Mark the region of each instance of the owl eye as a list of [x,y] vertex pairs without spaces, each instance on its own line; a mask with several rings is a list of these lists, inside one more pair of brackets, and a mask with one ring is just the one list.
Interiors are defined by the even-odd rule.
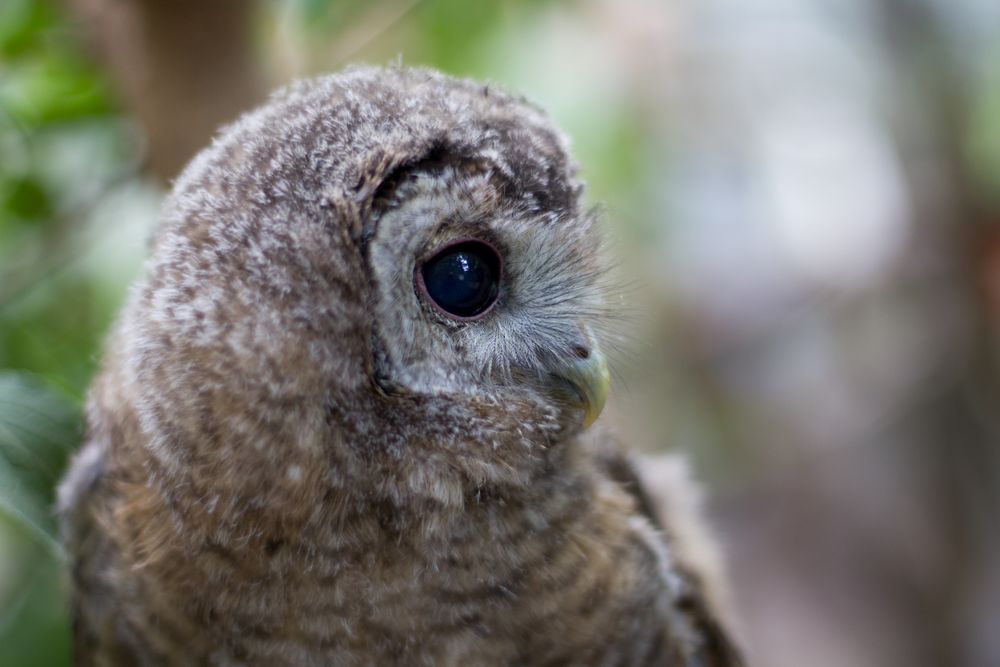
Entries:
[[497,300],[502,264],[499,254],[491,245],[478,241],[464,241],[447,246],[422,264],[418,273],[418,284],[429,299],[444,313],[458,319],[475,319],[485,314]]

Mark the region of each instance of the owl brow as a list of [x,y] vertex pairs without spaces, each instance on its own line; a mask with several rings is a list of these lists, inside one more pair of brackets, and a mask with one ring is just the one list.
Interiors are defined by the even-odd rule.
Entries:
[[442,142],[434,143],[423,155],[402,161],[388,172],[371,197],[373,213],[379,214],[400,204],[407,197],[406,185],[414,175],[423,174],[432,176],[440,174],[449,169],[469,175],[495,172],[485,161],[467,156],[457,149]]

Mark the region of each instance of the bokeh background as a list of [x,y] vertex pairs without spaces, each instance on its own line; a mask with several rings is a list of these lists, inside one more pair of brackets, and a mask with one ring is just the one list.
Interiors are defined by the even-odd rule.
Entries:
[[520,90],[546,107],[571,137],[594,203],[602,202],[614,253],[634,283],[634,361],[619,368],[619,420],[643,448],[686,452],[711,493],[708,507],[723,544],[755,664],[773,667],[988,667],[1000,664],[1000,3],[993,0],[295,0],[0,0],[0,666],[69,665],[69,630],[60,552],[53,538],[52,488],[81,431],[79,411],[105,333],[140,265],[170,178],[220,125],[261,100],[275,84],[357,62],[424,64]]

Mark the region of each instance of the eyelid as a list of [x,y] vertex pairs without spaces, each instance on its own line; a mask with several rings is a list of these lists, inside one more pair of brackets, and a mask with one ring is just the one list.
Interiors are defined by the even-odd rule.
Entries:
[[490,248],[499,260],[499,275],[503,275],[504,261],[504,256],[495,243],[489,240],[479,237],[457,237],[457,238],[447,241],[436,247],[431,251],[424,254],[417,264],[421,266],[431,259],[441,254],[448,249],[458,245],[469,243],[475,243],[484,245]]

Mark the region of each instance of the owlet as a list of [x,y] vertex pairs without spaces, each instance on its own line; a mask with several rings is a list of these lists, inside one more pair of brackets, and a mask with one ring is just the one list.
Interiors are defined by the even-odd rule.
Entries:
[[627,462],[594,421],[605,399],[609,379],[599,341],[615,314],[603,297],[599,240],[563,137],[536,106],[496,89],[425,70],[365,68],[291,85],[225,130],[181,174],[166,202],[144,278],[132,289],[88,398],[88,437],[60,490],[66,544],[72,559],[77,665],[433,666],[596,665],[724,666],[739,662],[669,521],[652,514]]

